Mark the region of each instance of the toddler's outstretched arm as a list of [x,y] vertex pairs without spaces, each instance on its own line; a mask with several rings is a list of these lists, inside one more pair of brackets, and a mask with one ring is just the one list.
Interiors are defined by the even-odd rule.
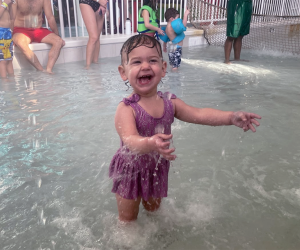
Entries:
[[186,9],[184,15],[183,19],[183,23],[185,27],[187,26],[188,16],[190,14],[190,10],[188,9]]
[[215,126],[228,125],[234,125],[241,128],[246,132],[250,129],[254,132],[257,131],[253,125],[259,126],[261,124],[255,119],[261,119],[261,116],[253,113],[249,113],[241,111],[237,112],[228,111],[224,111],[208,108],[201,108],[203,109],[193,107],[188,105],[178,98],[173,100],[175,111],[175,117],[183,121],[191,123],[207,125]]
[[136,125],[135,117],[133,109],[129,106],[126,106],[122,101],[118,106],[115,117],[115,126],[118,133],[120,137],[123,142],[132,152],[140,154],[145,154],[150,152],[155,151],[162,155],[165,159],[169,160],[173,160],[177,157],[171,154],[176,150],[173,148],[169,149],[170,144],[169,140],[172,138],[172,134],[168,135],[164,134],[157,134],[153,136],[149,137],[144,137],[140,136],[137,130]]

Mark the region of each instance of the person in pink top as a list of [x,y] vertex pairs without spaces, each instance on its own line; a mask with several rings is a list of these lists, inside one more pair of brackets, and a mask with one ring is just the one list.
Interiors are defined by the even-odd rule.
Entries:
[[167,197],[168,185],[168,176],[170,161],[176,160],[175,149],[170,147],[172,137],[171,128],[174,118],[191,123],[213,126],[234,125],[241,128],[245,131],[251,130],[256,131],[254,125],[259,126],[257,119],[262,119],[255,113],[224,111],[208,108],[198,108],[190,106],[173,94],[157,92],[157,86],[166,73],[167,63],[163,60],[161,44],[153,37],[141,34],[129,38],[124,44],[121,50],[121,64],[118,68],[121,77],[124,81],[128,81],[133,90],[132,94],[118,105],[115,117],[115,127],[120,137],[121,143],[120,147],[113,157],[109,170],[109,175],[113,182],[112,192],[115,193],[119,214],[119,221],[129,222],[137,219],[141,201],[146,211],[154,211],[159,208],[163,197]]

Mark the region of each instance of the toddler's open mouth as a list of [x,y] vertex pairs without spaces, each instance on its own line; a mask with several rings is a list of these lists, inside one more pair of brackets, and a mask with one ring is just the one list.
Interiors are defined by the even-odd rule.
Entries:
[[150,75],[144,75],[138,78],[138,79],[141,84],[147,84],[152,78],[152,76]]

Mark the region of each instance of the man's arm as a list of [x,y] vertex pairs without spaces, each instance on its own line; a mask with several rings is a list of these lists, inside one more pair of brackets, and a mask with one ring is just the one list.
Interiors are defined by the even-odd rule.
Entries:
[[44,4],[43,9],[49,25],[51,29],[55,34],[59,36],[59,34],[56,22],[52,12],[51,4],[51,0],[44,0]]

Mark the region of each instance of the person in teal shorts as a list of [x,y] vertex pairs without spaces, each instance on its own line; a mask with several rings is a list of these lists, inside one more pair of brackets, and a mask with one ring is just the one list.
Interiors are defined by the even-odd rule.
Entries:
[[242,40],[244,36],[249,34],[251,18],[252,10],[252,0],[228,0],[227,7],[227,29],[226,33],[227,37],[224,47],[225,55],[225,59],[224,63],[230,64],[230,54],[233,45],[234,51],[234,60],[239,62],[241,52],[242,44]]

